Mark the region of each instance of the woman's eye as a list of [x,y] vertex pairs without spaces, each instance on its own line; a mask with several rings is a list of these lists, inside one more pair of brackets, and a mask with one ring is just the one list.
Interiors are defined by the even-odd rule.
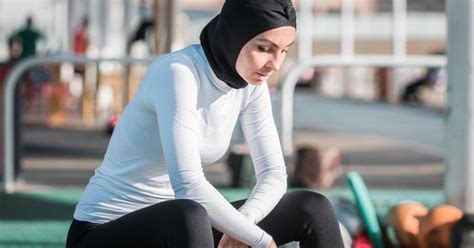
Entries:
[[263,52],[269,52],[270,49],[266,47],[262,46],[257,46],[258,51]]

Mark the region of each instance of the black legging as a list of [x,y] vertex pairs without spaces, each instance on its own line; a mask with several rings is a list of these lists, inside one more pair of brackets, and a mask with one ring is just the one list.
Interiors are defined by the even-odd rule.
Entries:
[[[170,200],[141,209],[104,224],[95,224],[73,220],[67,238],[67,247],[125,247],[202,248],[217,247],[222,235],[219,231],[212,229],[207,213],[201,205],[190,200]],[[327,199],[320,194],[314,192],[301,190],[286,193],[271,213],[258,224],[265,231],[272,236],[276,243],[280,245],[294,241],[300,241],[300,247],[307,248],[327,247],[336,248],[344,248],[338,224],[332,207]],[[239,208],[246,200],[242,200],[231,203],[234,207]]]

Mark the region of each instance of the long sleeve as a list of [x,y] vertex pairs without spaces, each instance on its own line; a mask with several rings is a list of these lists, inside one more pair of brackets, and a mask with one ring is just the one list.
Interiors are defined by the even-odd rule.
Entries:
[[190,68],[182,64],[172,63],[165,66],[155,65],[151,76],[157,79],[150,81],[146,93],[147,104],[151,110],[156,112],[163,152],[171,183],[177,199],[191,199],[201,204],[207,211],[213,227],[222,232],[253,247],[267,247],[271,240],[270,236],[249,220],[237,210],[206,180],[202,168],[199,151],[198,137],[199,133],[197,128],[198,124],[197,113],[198,84],[195,76]]
[[240,212],[245,215],[252,221],[256,223],[260,222],[276,205],[286,191],[287,187],[287,175],[279,139],[273,118],[269,93],[267,85],[258,85],[250,97],[249,102],[240,116],[240,120],[245,137],[249,146],[252,160],[255,168],[256,176],[256,184],[253,189],[250,196],[244,205],[240,208]]

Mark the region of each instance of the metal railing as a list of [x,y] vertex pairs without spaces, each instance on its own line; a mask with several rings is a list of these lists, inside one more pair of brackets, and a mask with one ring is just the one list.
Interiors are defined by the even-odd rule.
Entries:
[[[345,58],[338,56],[320,56],[308,60],[304,60],[293,66],[287,75],[282,85],[281,96],[281,133],[282,145],[285,155],[291,155],[293,151],[293,107],[294,89],[299,77],[304,70],[311,67],[338,66],[344,67],[349,66],[409,67],[412,66],[435,67],[442,67],[446,66],[446,58],[443,56],[411,56],[400,58],[389,56],[358,56]],[[16,66],[12,70],[7,77],[4,92],[4,181],[4,189],[7,193],[11,193],[15,191],[14,176],[14,133],[15,129],[13,116],[14,104],[14,90],[22,74],[28,69],[40,64],[70,63],[77,64],[95,64],[97,68],[99,64],[103,62],[115,62],[123,64],[128,64],[145,63],[150,62],[153,58],[140,59],[124,58],[112,58],[108,59],[100,58],[92,59],[83,57],[65,56],[49,56],[47,57],[36,57],[22,61]]]
[[[326,1],[324,0],[299,0],[299,21],[298,44],[298,59],[307,59],[313,55],[313,44],[314,40],[313,33],[313,19],[315,15],[313,8],[313,4],[318,1]],[[355,17],[355,10],[356,0],[341,0],[340,25],[340,54],[343,56],[353,56],[355,48],[355,29],[354,25]],[[407,31],[406,25],[407,21],[407,0],[392,0],[393,7],[392,12],[392,52],[394,56],[400,56],[402,57],[406,55]]]
[[[119,63],[123,65],[139,64],[148,63],[152,61],[154,57],[138,59],[128,57],[116,58],[94,58],[80,57],[69,55],[60,55],[58,56],[50,56],[34,57],[26,59],[20,62],[11,70],[6,78],[3,94],[4,106],[4,130],[4,150],[3,167],[4,171],[3,180],[3,185],[5,192],[12,193],[15,191],[14,172],[14,156],[15,152],[14,143],[14,135],[15,129],[14,116],[15,100],[14,102],[15,93],[14,93],[16,85],[20,82],[19,80],[23,74],[29,69],[40,64],[58,64],[62,63],[83,64],[95,65],[98,69],[101,62],[112,62]],[[97,69],[96,73],[100,73]],[[97,81],[98,76],[95,77]]]
[[342,57],[337,55],[335,56],[318,56],[307,60],[303,60],[296,64],[290,69],[281,86],[281,138],[283,151],[286,156],[293,154],[293,108],[294,90],[300,76],[304,70],[314,67],[332,67],[336,66],[340,67],[359,66],[382,67],[390,67],[394,68],[399,67],[445,67],[447,64],[447,60],[445,56],[438,55],[426,56],[407,56],[403,57],[389,56],[360,56]]

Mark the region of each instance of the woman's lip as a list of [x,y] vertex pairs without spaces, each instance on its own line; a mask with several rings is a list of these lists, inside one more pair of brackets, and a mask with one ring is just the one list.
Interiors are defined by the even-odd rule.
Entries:
[[257,78],[262,81],[267,80],[269,76],[268,74],[264,74],[262,73],[256,72]]

